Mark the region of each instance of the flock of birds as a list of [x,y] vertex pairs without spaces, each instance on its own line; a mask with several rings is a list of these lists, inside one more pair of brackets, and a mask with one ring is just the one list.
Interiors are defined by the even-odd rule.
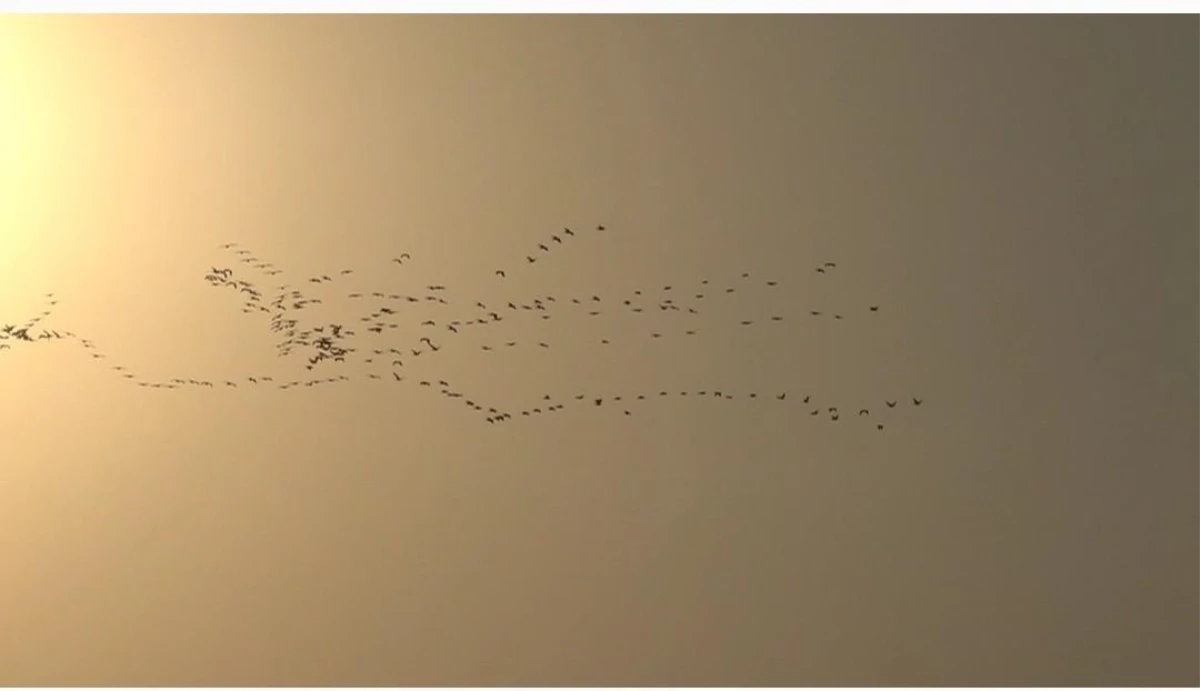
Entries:
[[[354,381],[364,368],[366,380],[414,385],[459,401],[493,425],[516,419],[549,415],[571,406],[620,410],[627,417],[642,403],[657,399],[691,397],[799,403],[810,417],[823,415],[835,423],[842,418],[839,406],[816,402],[810,394],[748,391],[737,394],[713,388],[678,390],[657,389],[619,395],[574,393],[559,398],[546,393],[540,400],[523,408],[486,403],[441,378],[407,374],[417,364],[425,364],[444,350],[476,349],[483,353],[515,348],[552,348],[548,339],[501,337],[501,326],[577,318],[592,319],[624,313],[654,324],[641,331],[627,331],[622,338],[695,338],[701,331],[693,321],[707,305],[738,292],[778,289],[779,281],[756,278],[747,271],[722,283],[705,279],[693,285],[672,284],[636,289],[625,295],[531,296],[488,304],[474,298],[460,299],[444,285],[431,284],[418,291],[394,292],[339,289],[355,272],[352,268],[310,277],[298,283],[280,283],[270,293],[229,266],[213,266],[204,278],[213,288],[226,289],[240,298],[242,313],[263,319],[268,330],[276,336],[276,355],[296,361],[297,376],[280,380],[263,374],[230,379],[173,378],[160,381],[140,376],[123,365],[109,364],[110,370],[140,387],[157,389],[266,387],[285,390]],[[46,309],[22,325],[0,324],[0,352],[16,344],[68,339],[83,347],[94,360],[110,359],[92,341],[70,332],[37,328],[50,315],[58,301],[49,293]],[[577,242],[582,233],[566,227],[538,244],[518,265],[526,270],[567,243]],[[238,263],[270,279],[283,271],[234,242],[221,245]],[[879,418],[902,403],[897,397],[851,408],[857,418],[868,418],[880,432],[886,425]],[[336,300],[359,306],[349,318],[323,322],[304,315]],[[808,310],[801,318],[843,320],[879,313],[879,305],[870,304],[855,313]],[[767,327],[794,317],[782,314],[768,314],[756,319],[737,319],[737,328]],[[837,262],[826,261],[812,268],[819,275],[837,271]],[[398,269],[413,260],[408,252],[389,259]],[[495,268],[493,277],[504,282],[516,268]],[[620,340],[611,335],[597,338],[596,346],[609,346]],[[907,398],[915,408],[924,402],[915,395]],[[405,319],[405,312],[419,311],[422,315]],[[593,233],[607,233],[605,225],[597,225]],[[350,368],[353,362],[367,367]]]

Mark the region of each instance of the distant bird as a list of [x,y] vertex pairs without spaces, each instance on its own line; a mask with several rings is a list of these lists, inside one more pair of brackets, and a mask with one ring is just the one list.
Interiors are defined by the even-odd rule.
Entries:
[[528,263],[532,263],[536,262],[536,258],[531,256],[527,256],[527,259]]
[[784,400],[786,396],[786,392],[783,393],[778,395],[777,398],[779,400]]
[[571,236],[574,236],[575,234],[572,230],[568,228],[564,228],[564,233]]
[[898,402],[894,401],[885,401],[886,405],[890,408],[894,408]]
[[502,278],[507,276],[504,270],[498,270],[494,273]]
[[879,309],[879,307],[874,305],[869,307],[869,310],[873,312],[877,312]]
[[917,406],[921,405],[924,401],[922,399],[918,399],[914,397],[912,400],[914,405]]
[[869,415],[869,410],[867,409],[861,409],[858,414],[860,416],[865,415]]

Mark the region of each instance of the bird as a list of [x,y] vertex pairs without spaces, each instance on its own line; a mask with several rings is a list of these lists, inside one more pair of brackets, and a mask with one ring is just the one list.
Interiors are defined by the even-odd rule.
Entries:
[[890,408],[894,408],[898,402],[894,401],[885,401],[886,405]]
[[877,312],[880,308],[876,305],[869,306],[869,310],[873,312]]
[[919,399],[915,397],[913,397],[913,403],[915,406],[919,406],[923,403],[923,399]]
[[498,270],[494,273],[502,278],[506,277],[506,274],[504,270]]

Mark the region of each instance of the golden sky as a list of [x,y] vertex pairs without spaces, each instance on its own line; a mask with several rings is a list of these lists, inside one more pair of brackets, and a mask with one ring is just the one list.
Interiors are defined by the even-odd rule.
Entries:
[[[14,685],[1195,685],[1200,631],[1197,440],[1198,34],[1195,17],[177,16],[5,16],[0,29],[0,322],[66,337],[0,341],[0,683]],[[338,322],[352,354],[305,369],[315,339],[280,358],[270,301],[294,289],[323,302],[279,311],[299,332]],[[248,295],[204,280],[223,268],[258,291],[267,312],[241,312]],[[265,276],[246,257],[279,269]]]

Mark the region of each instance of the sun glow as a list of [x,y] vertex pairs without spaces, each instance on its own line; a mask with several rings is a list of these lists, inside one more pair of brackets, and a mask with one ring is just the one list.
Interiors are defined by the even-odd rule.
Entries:
[[55,124],[54,112],[45,106],[47,86],[39,78],[45,67],[38,51],[34,50],[32,43],[42,32],[37,25],[18,17],[0,19],[0,273],[4,275],[5,291],[13,290],[20,276],[29,272],[23,266],[40,247],[35,229],[36,213],[52,196],[45,183],[45,157],[39,154],[49,142],[47,136]]

